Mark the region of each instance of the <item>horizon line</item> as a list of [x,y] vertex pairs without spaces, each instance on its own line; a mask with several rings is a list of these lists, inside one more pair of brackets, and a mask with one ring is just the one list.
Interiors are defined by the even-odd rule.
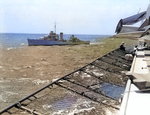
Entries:
[[[46,33],[20,33],[8,32],[0,32],[0,34],[48,34]],[[74,35],[108,35],[112,36],[114,34],[83,34],[85,33],[81,34],[73,34],[67,33],[65,34]],[[63,32],[63,34],[64,34],[64,33]]]

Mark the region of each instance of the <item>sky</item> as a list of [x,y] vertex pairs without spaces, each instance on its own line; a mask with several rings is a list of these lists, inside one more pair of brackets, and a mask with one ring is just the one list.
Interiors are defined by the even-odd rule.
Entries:
[[150,0],[0,0],[0,33],[40,33],[47,34],[51,31],[54,31],[54,26],[56,21],[56,32],[58,33],[62,32],[65,34],[86,34],[107,35],[111,35],[115,34],[115,30],[118,23],[121,18],[125,18],[133,15],[138,13],[139,12],[146,11],[148,6],[150,2]]

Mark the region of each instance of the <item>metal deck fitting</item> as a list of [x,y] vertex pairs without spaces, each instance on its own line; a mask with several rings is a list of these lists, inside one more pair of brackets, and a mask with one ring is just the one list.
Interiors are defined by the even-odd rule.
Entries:
[[123,101],[121,107],[120,115],[147,115],[149,114],[150,98],[150,73],[149,69],[150,61],[150,51],[148,50],[142,51],[136,51],[136,54],[133,61],[132,66],[130,70],[126,75],[129,76],[132,82],[129,81],[128,85],[126,86],[126,90],[124,94]]

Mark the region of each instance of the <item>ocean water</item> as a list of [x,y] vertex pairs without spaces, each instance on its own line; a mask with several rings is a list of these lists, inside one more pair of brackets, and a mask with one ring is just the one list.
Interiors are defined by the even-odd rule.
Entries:
[[[20,34],[16,33],[0,33],[0,47],[3,48],[18,48],[24,46],[28,46],[27,39],[28,38],[33,39],[37,39],[46,35],[48,34],[22,34],[18,33]],[[98,42],[98,40],[106,38],[112,35],[89,35],[85,34],[87,35],[81,34],[75,34],[73,35],[81,40],[88,41],[90,41],[90,43],[94,43]],[[64,34],[63,37],[64,39],[68,40],[69,38],[72,34]]]

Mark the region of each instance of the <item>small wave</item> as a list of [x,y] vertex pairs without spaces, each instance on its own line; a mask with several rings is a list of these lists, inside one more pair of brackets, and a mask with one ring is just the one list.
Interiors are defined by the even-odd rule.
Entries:
[[21,43],[21,45],[25,45],[25,43]]
[[8,50],[17,49],[14,47],[10,47],[8,48],[6,49]]
[[37,85],[47,83],[51,82],[48,80],[44,80],[36,79],[38,80],[34,80],[33,83]]
[[6,92],[2,92],[0,95],[0,101],[5,102],[3,103],[10,102],[9,98],[13,96],[15,96],[19,94],[14,92],[4,91]]

